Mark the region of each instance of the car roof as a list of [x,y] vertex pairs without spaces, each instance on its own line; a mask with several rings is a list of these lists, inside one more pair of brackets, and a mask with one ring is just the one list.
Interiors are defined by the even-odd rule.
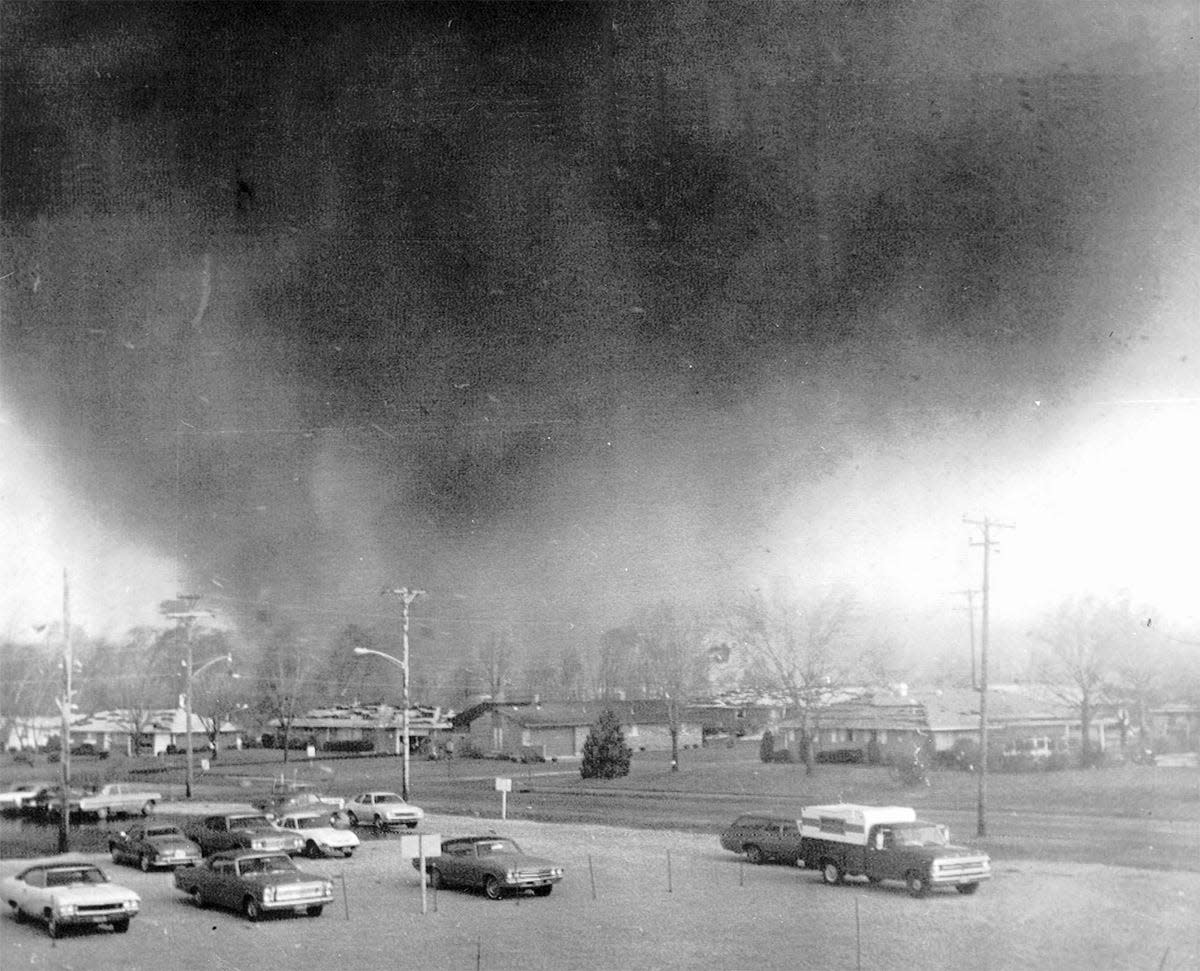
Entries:
[[279,818],[284,819],[296,819],[323,818],[327,817],[330,813],[317,810],[300,810],[283,813]]

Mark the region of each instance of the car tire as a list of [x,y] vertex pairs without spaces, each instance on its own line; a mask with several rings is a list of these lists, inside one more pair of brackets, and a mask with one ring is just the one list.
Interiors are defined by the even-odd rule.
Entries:
[[374,818],[373,825],[376,832],[381,834],[387,832],[387,827],[386,823],[381,816],[377,815]]
[[130,924],[130,920],[128,917],[112,921],[113,932],[120,934],[128,932]]
[[148,854],[143,853],[139,855],[138,864],[142,872],[149,872],[151,868],[151,860]]
[[247,897],[243,902],[243,912],[247,919],[252,922],[258,922],[262,916],[262,911],[258,901],[251,897]]
[[343,854],[342,854],[344,858],[350,858],[353,854],[353,847],[348,847],[343,850]]
[[418,825],[418,821],[414,820],[407,822],[407,826],[410,830],[412,829],[416,829]]
[[315,842],[315,841],[310,840],[305,844],[304,851],[304,855],[311,859],[316,859],[322,856],[321,850]]
[[347,812],[347,818],[348,822],[351,827],[357,827],[359,823],[358,822],[358,818],[354,812]]
[[323,905],[310,905],[306,910],[307,917],[315,918],[321,916],[323,909]]
[[487,897],[492,900],[499,900],[503,895],[503,891],[499,881],[495,876],[490,876],[486,878],[484,885],[484,892]]
[[842,883],[844,875],[840,867],[834,861],[827,860],[822,863],[822,879],[827,885],[834,886]]
[[18,907],[13,907],[13,915],[15,920],[19,925],[24,923],[30,918]]
[[905,881],[908,892],[913,898],[920,898],[925,896],[928,890],[928,884],[924,875],[917,871],[909,871],[906,875]]
[[110,853],[113,863],[120,863],[122,855],[119,850],[119,849],[114,846],[110,846]]
[[553,885],[542,886],[533,888],[533,895],[539,897],[546,897],[550,895],[553,889]]
[[195,906],[199,909],[203,909],[207,906],[202,892],[199,887],[192,887],[188,892],[189,897]]
[[155,810],[156,806],[155,800],[148,800],[141,806],[141,815],[146,816],[152,815]]
[[765,862],[766,857],[761,848],[753,844],[745,846],[744,850],[748,862],[755,865],[760,865]]
[[980,885],[977,883],[968,883],[966,884],[959,884],[955,887],[959,893],[965,895],[971,895],[978,891]]

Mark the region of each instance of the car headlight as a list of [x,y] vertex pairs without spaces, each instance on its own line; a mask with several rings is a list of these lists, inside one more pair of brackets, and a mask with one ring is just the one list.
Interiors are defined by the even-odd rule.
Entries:
[[266,844],[264,839],[251,839],[250,844],[250,849],[261,850],[266,849]]
[[332,896],[333,892],[333,885],[331,881],[324,881],[322,885],[323,891],[324,896]]
[[75,905],[65,904],[57,907],[57,914],[61,917],[67,917],[74,916],[77,909]]
[[551,871],[552,876],[561,878],[563,875],[563,868],[559,867],[554,867]]
[[134,900],[127,900],[123,902],[123,908],[128,911],[136,911],[138,908],[138,902]]
[[263,889],[263,898],[264,902],[274,902],[276,895],[276,888],[272,886],[268,886]]
[[505,874],[505,883],[512,883],[516,881],[516,874],[512,870],[508,870]]

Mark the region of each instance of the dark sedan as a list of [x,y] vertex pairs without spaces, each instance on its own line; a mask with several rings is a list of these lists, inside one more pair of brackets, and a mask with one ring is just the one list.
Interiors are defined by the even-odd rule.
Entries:
[[242,850],[216,853],[199,866],[182,868],[175,870],[175,886],[188,894],[198,907],[217,906],[240,911],[251,921],[257,921],[267,914],[279,912],[303,913],[316,918],[333,898],[333,882],[325,877],[300,871],[287,853]]
[[156,867],[192,866],[199,864],[203,858],[200,846],[186,837],[176,825],[151,822],[134,824],[127,830],[119,832],[109,840],[109,849],[114,862],[136,863],[144,872]]
[[[426,860],[426,871],[431,887],[454,886],[481,890],[492,900],[498,899],[508,894],[530,891],[536,896],[548,896],[563,876],[563,867],[549,860],[525,854],[514,840],[495,836],[468,836],[442,840],[440,856]],[[413,867],[420,869],[419,859],[413,859]]]

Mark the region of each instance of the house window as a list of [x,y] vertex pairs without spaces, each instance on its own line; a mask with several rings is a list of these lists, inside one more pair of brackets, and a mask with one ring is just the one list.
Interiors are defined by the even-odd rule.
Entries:
[[886,744],[888,741],[888,732],[885,730],[880,730],[878,733],[878,742],[881,744]]

